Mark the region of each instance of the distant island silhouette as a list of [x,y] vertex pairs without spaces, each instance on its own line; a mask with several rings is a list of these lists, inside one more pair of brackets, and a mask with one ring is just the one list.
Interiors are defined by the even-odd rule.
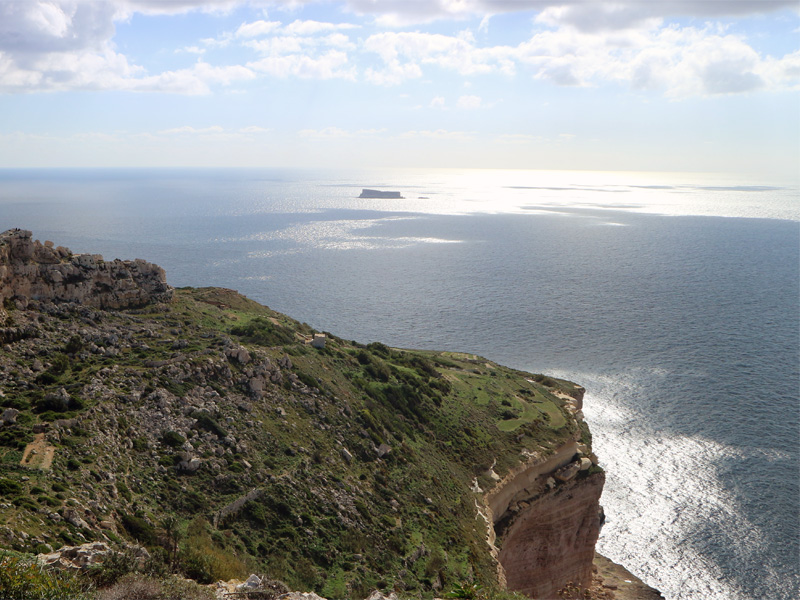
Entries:
[[399,191],[384,191],[364,188],[361,193],[359,197],[360,198],[387,199],[404,199],[404,198]]

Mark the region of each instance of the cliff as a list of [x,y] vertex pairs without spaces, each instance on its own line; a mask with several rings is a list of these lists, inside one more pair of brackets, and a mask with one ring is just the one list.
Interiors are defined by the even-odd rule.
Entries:
[[43,244],[32,239],[32,231],[13,229],[0,234],[0,299],[12,299],[24,302],[30,299],[54,302],[73,302],[92,307],[108,309],[131,308],[157,302],[168,302],[172,296],[172,290],[167,284],[164,269],[143,260],[105,262],[101,255],[73,254],[67,249],[47,241]]
[[560,590],[568,583],[584,588],[590,587],[592,582],[594,549],[600,530],[600,516],[599,499],[604,481],[604,474],[599,472],[582,479],[564,483],[552,491],[529,501],[507,528],[503,536],[499,558],[504,570],[508,589],[519,591],[533,598],[556,598]]
[[504,586],[546,598],[570,583],[586,587],[591,583],[593,549],[599,525],[598,501],[604,480],[579,411],[582,389],[568,382],[516,371],[471,354],[403,350],[376,343],[364,345],[326,333],[324,345],[311,345],[320,332],[231,291],[213,288],[170,290],[160,268],[143,261],[104,261],[31,240],[31,233],[14,230],[0,236],[0,289],[6,310],[0,316],[5,336],[0,347],[0,526],[0,547],[37,554],[95,541],[122,550],[132,544],[146,547],[154,562],[202,582],[245,576],[252,569],[329,598],[364,598],[375,588],[396,590],[402,596],[428,597],[470,584],[497,591]]

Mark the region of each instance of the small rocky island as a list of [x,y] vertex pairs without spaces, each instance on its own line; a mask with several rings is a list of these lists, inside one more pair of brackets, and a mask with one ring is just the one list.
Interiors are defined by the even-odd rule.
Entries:
[[[0,234],[0,583],[3,598],[29,598],[34,587],[60,586],[62,600],[145,598],[282,598],[286,600],[431,598],[449,593],[467,598],[512,598],[512,589],[536,598],[659,598],[639,581],[615,579],[613,564],[596,562],[594,548],[602,521],[599,500],[605,477],[591,448],[591,435],[581,413],[583,389],[568,381],[512,370],[470,353],[402,350],[379,343],[362,344],[319,331],[224,288],[170,288],[162,269],[145,261],[110,261],[34,240],[30,231],[10,230]],[[147,596],[122,593],[142,586],[181,591]]]
[[381,199],[404,199],[404,198],[399,191],[384,191],[364,188],[358,198]]

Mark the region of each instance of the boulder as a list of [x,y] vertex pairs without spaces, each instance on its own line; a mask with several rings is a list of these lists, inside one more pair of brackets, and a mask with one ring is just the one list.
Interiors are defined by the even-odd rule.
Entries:
[[85,529],[91,529],[90,525],[81,517],[78,511],[72,508],[65,508],[63,512],[63,518],[69,523],[77,527]]
[[384,594],[378,590],[374,590],[366,600],[398,600],[398,596],[395,592],[391,592],[388,596]]
[[103,563],[106,558],[112,551],[106,543],[102,542],[94,542],[76,546],[64,547],[55,552],[44,554],[39,554],[37,557],[38,562],[48,569],[71,570],[86,570],[95,565]]
[[187,473],[192,473],[198,470],[202,464],[202,460],[193,456],[190,452],[179,452],[178,456],[180,460],[177,466],[179,471]]
[[3,411],[2,416],[0,416],[0,420],[4,424],[12,424],[16,423],[16,418],[19,413],[17,409],[12,408],[8,408]]
[[553,475],[556,479],[562,482],[566,482],[572,480],[577,474],[580,470],[580,462],[576,461],[569,464],[557,470]]
[[279,597],[279,600],[327,600],[312,592],[298,592],[294,591],[283,595]]
[[235,587],[237,592],[246,592],[256,590],[261,586],[261,578],[254,574],[251,574],[245,582]]
[[237,362],[243,366],[251,361],[251,357],[248,351],[244,347],[237,345],[230,345],[225,348],[225,355],[229,360]]
[[376,450],[376,452],[379,458],[382,458],[390,453],[392,450],[391,446],[385,443],[382,443]]

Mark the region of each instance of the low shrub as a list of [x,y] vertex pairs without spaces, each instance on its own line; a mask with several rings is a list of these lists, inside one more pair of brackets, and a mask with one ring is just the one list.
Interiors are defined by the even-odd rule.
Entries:
[[207,584],[216,581],[247,577],[247,568],[245,563],[229,550],[220,546],[213,540],[208,528],[208,523],[203,519],[197,516],[189,525],[185,539],[178,557],[178,561],[183,572],[190,578],[202,584]]
[[34,558],[7,552],[0,552],[0,588],[3,600],[90,600],[91,584],[78,578],[75,574],[58,571],[46,571],[38,564]]
[[136,571],[139,561],[136,555],[130,549],[122,552],[111,552],[102,563],[89,568],[88,575],[98,587],[106,587],[115,583],[127,575]]
[[125,576],[112,586],[99,592],[96,600],[213,600],[216,596],[210,591],[192,582],[172,577],[157,579],[136,573]]
[[294,344],[296,341],[293,331],[281,325],[276,324],[269,320],[261,317],[256,317],[246,324],[235,326],[231,329],[231,334],[235,335],[250,343],[253,343],[265,346],[276,346],[288,344]]
[[203,414],[198,417],[196,425],[198,428],[206,430],[216,435],[220,438],[224,438],[228,435],[226,430],[213,418],[206,414]]
[[126,531],[133,537],[140,542],[147,545],[153,545],[157,542],[155,528],[143,518],[133,515],[123,513],[121,517],[122,524]]
[[11,480],[7,478],[0,478],[0,496],[9,497],[19,495],[22,491],[22,485],[18,482]]
[[166,445],[175,448],[182,446],[186,442],[186,438],[177,432],[171,430],[164,433],[161,441]]

